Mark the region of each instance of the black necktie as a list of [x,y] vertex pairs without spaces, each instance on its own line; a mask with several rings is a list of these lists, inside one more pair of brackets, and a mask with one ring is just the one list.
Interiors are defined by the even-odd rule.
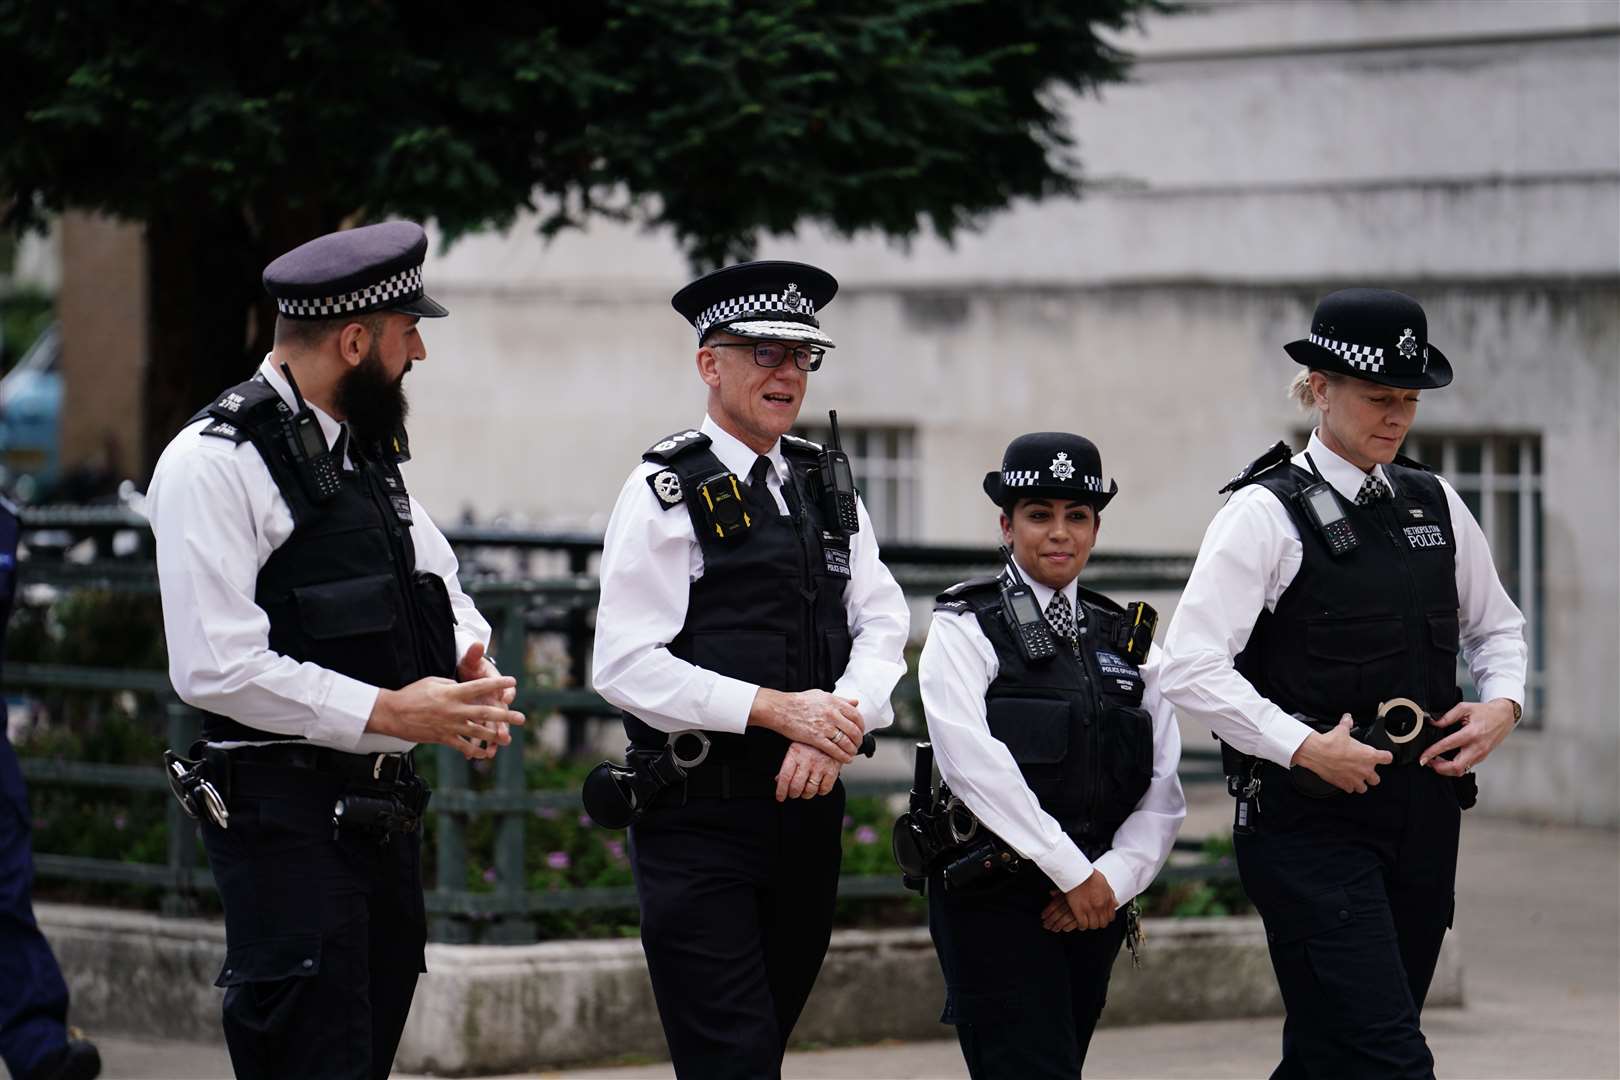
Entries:
[[777,505],[769,490],[767,478],[772,466],[770,460],[764,456],[759,456],[749,472],[748,486],[756,498],[756,505],[771,513],[777,513]]

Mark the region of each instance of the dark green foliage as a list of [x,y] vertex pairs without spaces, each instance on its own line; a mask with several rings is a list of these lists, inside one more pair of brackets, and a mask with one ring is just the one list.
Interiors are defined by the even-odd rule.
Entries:
[[1095,27],[1122,28],[1147,0],[1095,0],[1063,3],[1003,0],[780,0],[770,4],[712,0],[665,0],[487,5],[466,16],[415,2],[250,3],[228,0],[126,4],[0,2],[0,69],[9,72],[0,119],[0,187],[20,196],[10,216],[21,222],[45,209],[82,204],[144,221],[181,207],[241,210],[263,219],[279,204],[310,208],[321,218],[395,213],[436,219],[452,233],[508,222],[541,192],[547,230],[577,223],[593,212],[628,212],[671,229],[701,263],[745,254],[759,231],[788,232],[805,220],[910,237],[924,221],[945,236],[1013,199],[1073,191],[1078,172],[1053,94],[1060,86],[1083,92],[1122,75],[1122,58],[1096,38]]

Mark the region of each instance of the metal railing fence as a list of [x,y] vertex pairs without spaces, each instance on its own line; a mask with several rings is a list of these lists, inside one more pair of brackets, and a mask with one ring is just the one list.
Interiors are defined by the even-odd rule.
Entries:
[[[478,786],[469,763],[449,747],[434,747],[435,783],[431,806],[436,874],[425,895],[434,940],[511,943],[535,940],[537,915],[635,908],[633,887],[527,888],[526,831],[535,814],[580,812],[578,790],[530,789],[525,774],[525,746],[534,734],[515,728],[512,745],[496,756],[489,786]],[[617,712],[587,687],[589,641],[598,588],[589,571],[601,545],[596,537],[465,528],[446,531],[462,559],[464,585],[495,629],[491,652],[508,672],[519,670],[537,638],[552,634],[563,646],[549,686],[522,677],[516,707],[535,722],[556,714],[565,720],[567,753],[579,755],[592,745],[595,725],[618,723]],[[20,587],[55,595],[78,588],[153,594],[157,583],[144,521],[128,513],[50,509],[31,512],[24,522],[30,557],[20,564]],[[178,914],[194,910],[198,895],[213,888],[212,876],[200,858],[195,826],[172,799],[166,799],[167,859],[161,864],[36,852],[35,869],[40,878],[160,888],[162,911]],[[7,662],[3,673],[7,693],[37,695],[131,691],[156,702],[169,745],[182,750],[197,738],[201,715],[175,697],[164,672]],[[889,545],[883,555],[910,598],[921,597],[995,565],[994,553],[983,548]],[[28,782],[137,793],[168,790],[159,764],[109,764],[24,756],[21,765]],[[1179,590],[1191,566],[1191,557],[1097,553],[1084,576],[1088,586],[1119,594]],[[479,892],[467,885],[469,827],[485,817],[493,822],[493,887]],[[842,899],[907,897],[897,874],[846,875],[839,886]],[[897,727],[883,736],[916,739],[922,711],[914,676],[907,675],[896,692]],[[1183,753],[1182,776],[1186,784],[1220,780],[1218,754],[1191,746]],[[851,796],[902,794],[910,784],[904,779],[850,778],[845,782]],[[1167,880],[1229,878],[1230,866],[1171,865],[1164,873]],[[1201,840],[1178,841],[1182,851],[1200,849]]]

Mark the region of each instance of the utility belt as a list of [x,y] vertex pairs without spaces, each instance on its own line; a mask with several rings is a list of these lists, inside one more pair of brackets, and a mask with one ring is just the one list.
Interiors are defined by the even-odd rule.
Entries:
[[[1349,736],[1365,745],[1391,753],[1391,767],[1419,767],[1422,754],[1449,733],[1435,724],[1433,716],[1411,698],[1397,697],[1379,703],[1372,719],[1358,724],[1353,718]],[[1266,761],[1238,752],[1223,740],[1221,744],[1222,761],[1229,793],[1239,801],[1234,829],[1243,833],[1252,827],[1248,817],[1262,785],[1261,771]],[[1289,766],[1287,772],[1292,789],[1309,798],[1324,799],[1347,794],[1302,765]],[[1453,779],[1457,783],[1459,803],[1465,810],[1477,802],[1477,780],[1471,773]],[[1297,712],[1294,717],[1321,734],[1337,728],[1338,720],[1313,718]]]
[[302,743],[284,743],[223,749],[200,742],[191,746],[189,759],[168,750],[164,752],[165,773],[172,792],[186,814],[195,819],[205,816],[222,829],[229,829],[231,800],[243,797],[330,796],[334,799],[330,818],[335,840],[340,836],[384,842],[394,834],[418,831],[432,791],[414,770],[413,751],[355,754]]
[[[587,775],[580,792],[585,810],[597,825],[611,829],[627,829],[656,806],[684,805],[690,798],[753,798],[774,796],[778,783],[775,775],[747,762],[711,760],[712,738],[701,730],[671,732],[663,748],[630,745],[623,763],[603,761]],[[867,732],[858,751],[869,758],[875,753],[876,740]]]

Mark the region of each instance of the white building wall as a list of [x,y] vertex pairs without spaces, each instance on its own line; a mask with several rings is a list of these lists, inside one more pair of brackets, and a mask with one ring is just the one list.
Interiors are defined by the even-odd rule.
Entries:
[[[844,286],[823,321],[840,346],[812,379],[805,420],[836,407],[844,424],[910,424],[917,428],[923,541],[987,541],[994,522],[977,482],[1016,433],[1061,426],[1094,436],[1122,490],[1104,525],[1104,548],[1192,551],[1218,502],[1214,489],[1264,447],[1302,426],[1281,393],[1294,368],[1280,346],[1305,332],[1316,296],[1342,284],[1383,284],[1414,293],[1427,307],[1432,337],[1457,367],[1456,384],[1424,396],[1417,432],[1540,434],[1544,460],[1549,705],[1545,733],[1516,736],[1485,770],[1489,806],[1581,821],[1620,822],[1620,727],[1612,719],[1620,691],[1620,97],[1620,4],[1556,0],[1432,3],[1327,0],[1218,4],[1209,12],[1154,21],[1125,43],[1141,56],[1132,83],[1068,104],[1090,185],[1085,199],[1016,206],[950,246],[929,238],[905,247],[814,232],[761,243],[760,257],[799,258],[829,267]],[[691,332],[667,304],[689,272],[670,237],[599,223],[545,245],[523,224],[507,235],[468,238],[429,263],[429,287],[455,314],[427,329],[431,361],[413,376],[413,489],[444,520],[463,510],[548,527],[600,530],[624,476],[646,445],[702,416]]]

